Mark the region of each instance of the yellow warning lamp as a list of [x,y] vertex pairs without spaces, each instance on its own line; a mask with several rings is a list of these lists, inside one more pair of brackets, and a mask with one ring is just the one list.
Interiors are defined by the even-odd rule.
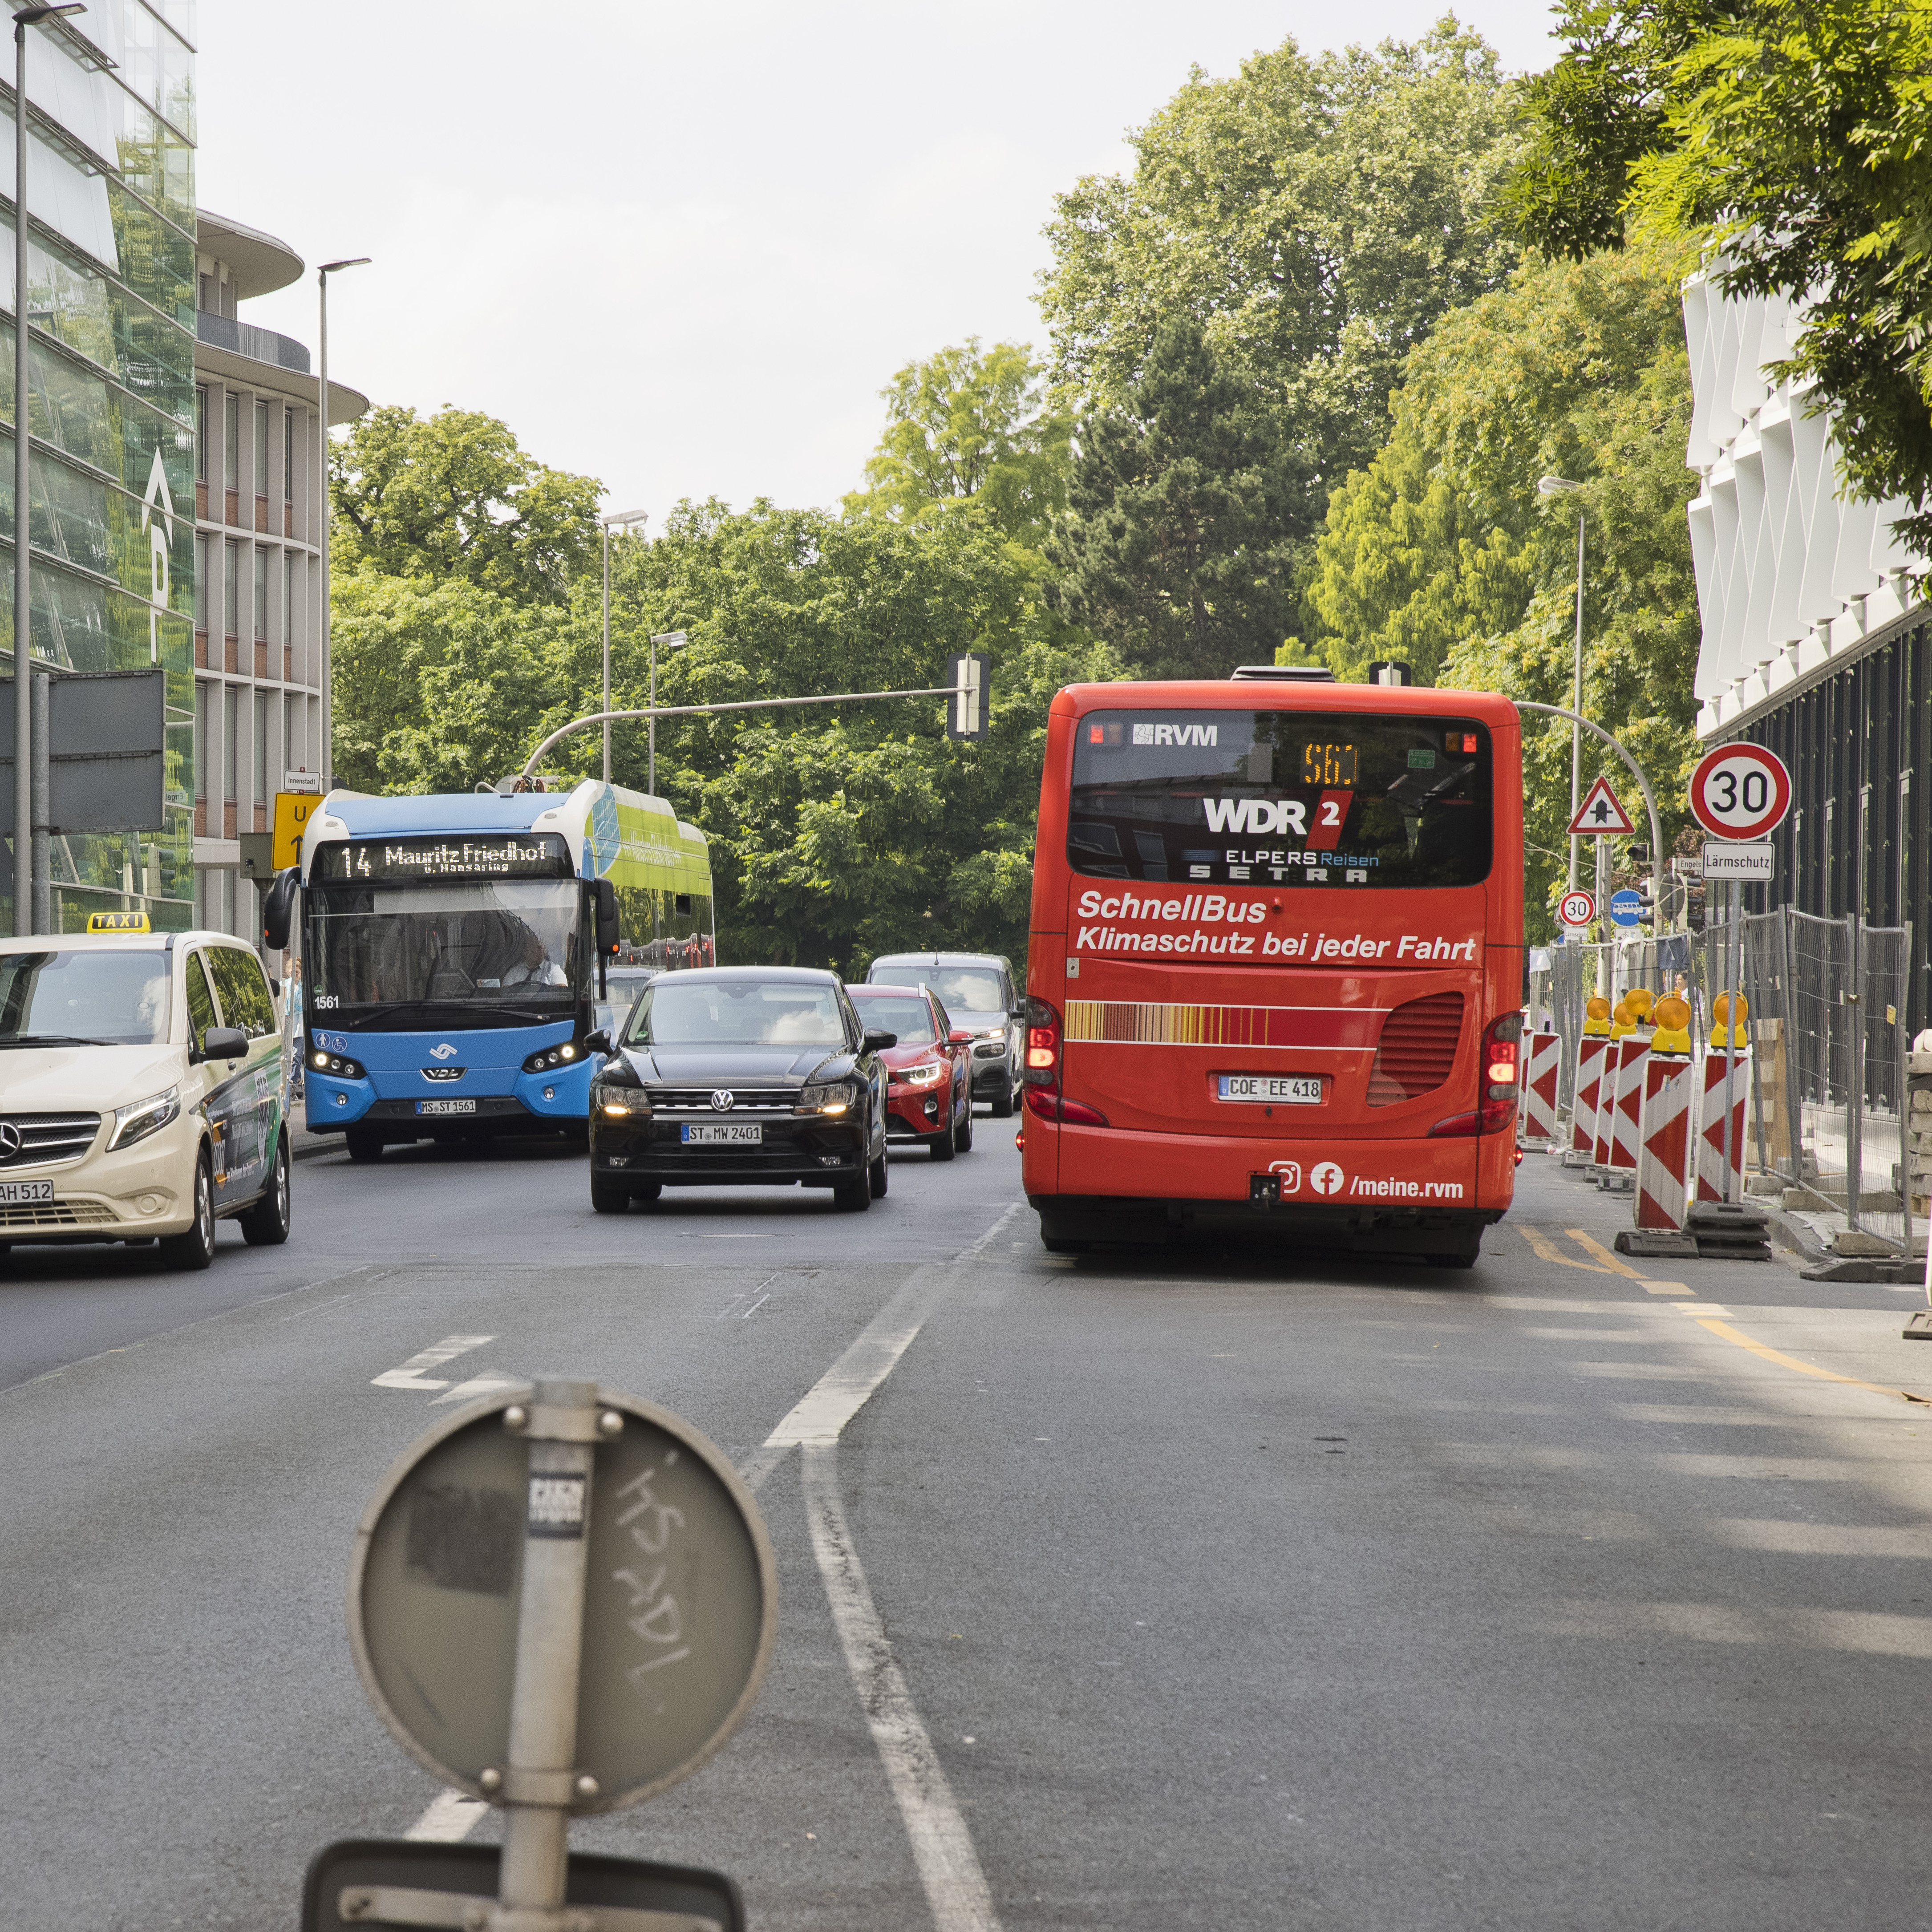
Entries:
[[1611,1038],[1618,1040],[1626,1037],[1636,1030],[1637,1023],[1636,1017],[1625,1002],[1619,1001],[1613,1012],[1612,1024],[1610,1030]]
[[[1713,1004],[1716,1022],[1710,1034],[1711,1045],[1721,1048],[1727,1044],[1724,1034],[1730,1024],[1732,995],[1728,992],[1718,994]],[[1737,1023],[1729,1044],[1734,1050],[1744,1048],[1748,1044],[1748,1000],[1740,993],[1736,995]]]
[[1651,1017],[1654,1004],[1654,997],[1647,988],[1635,988],[1627,992],[1623,997],[1623,1004],[1629,1007],[1639,1026],[1651,1024]]
[[1592,997],[1587,1003],[1584,1032],[1586,1036],[1608,1036],[1611,1032],[1610,1020],[1611,1008],[1610,1000],[1600,995]]
[[1651,1043],[1652,1053],[1689,1055],[1692,1051],[1689,1027],[1692,1016],[1690,1004],[1672,992],[1655,1002],[1652,1016],[1656,1029]]

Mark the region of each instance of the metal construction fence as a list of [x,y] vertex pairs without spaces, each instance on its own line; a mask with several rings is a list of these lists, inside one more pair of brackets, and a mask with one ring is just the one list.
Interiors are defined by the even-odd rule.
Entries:
[[1852,918],[1830,920],[1784,908],[1689,932],[1536,949],[1532,957],[1529,1010],[1535,1027],[1557,1032],[1562,1043],[1558,1106],[1566,1114],[1574,1106],[1575,1073],[1588,999],[1600,993],[1614,1006],[1626,991],[1678,992],[1692,1006],[1692,1039],[1702,1054],[1715,1024],[1714,1000],[1737,977],[1744,991],[1751,1052],[1744,1158],[1747,1171],[1797,1193],[1793,1206],[1845,1216],[1849,1227],[1909,1253],[1915,1233],[1907,1178],[1910,1046],[1904,1005],[1912,950],[1910,927],[1872,927]]

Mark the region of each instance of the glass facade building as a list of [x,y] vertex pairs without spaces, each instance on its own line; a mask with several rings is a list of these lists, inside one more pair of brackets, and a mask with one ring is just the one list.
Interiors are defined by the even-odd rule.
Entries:
[[[73,930],[96,909],[146,909],[158,928],[185,928],[193,916],[194,617],[198,592],[194,509],[196,424],[194,0],[91,0],[86,13],[29,29],[26,203],[28,247],[31,653],[52,670],[87,671],[160,666],[168,674],[165,824],[140,833],[54,838],[50,855],[57,924]],[[12,676],[15,396],[15,134],[10,122],[0,146],[0,674]],[[0,87],[9,116],[20,111],[10,87]]]

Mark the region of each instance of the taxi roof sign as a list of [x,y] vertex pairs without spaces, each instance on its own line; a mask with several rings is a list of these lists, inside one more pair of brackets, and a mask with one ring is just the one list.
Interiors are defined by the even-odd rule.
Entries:
[[146,934],[152,931],[149,916],[145,911],[96,912],[89,916],[85,931],[90,934],[130,933]]

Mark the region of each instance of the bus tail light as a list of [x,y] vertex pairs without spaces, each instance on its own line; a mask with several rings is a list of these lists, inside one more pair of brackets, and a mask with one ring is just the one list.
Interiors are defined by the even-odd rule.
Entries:
[[1430,1137],[1474,1137],[1513,1130],[1517,1114],[1522,1015],[1513,1011],[1493,1020],[1483,1036],[1479,1066],[1482,1078],[1481,1098],[1477,1109],[1440,1120],[1430,1129]]
[[1035,1088],[1027,1090],[1024,1100],[1028,1111],[1041,1119],[1106,1128],[1111,1124],[1102,1113],[1088,1104]]
[[1024,1079],[1029,1087],[1049,1087],[1058,1084],[1062,1040],[1060,1018],[1058,1011],[1046,1001],[1029,997],[1028,1002],[1028,1024]]

